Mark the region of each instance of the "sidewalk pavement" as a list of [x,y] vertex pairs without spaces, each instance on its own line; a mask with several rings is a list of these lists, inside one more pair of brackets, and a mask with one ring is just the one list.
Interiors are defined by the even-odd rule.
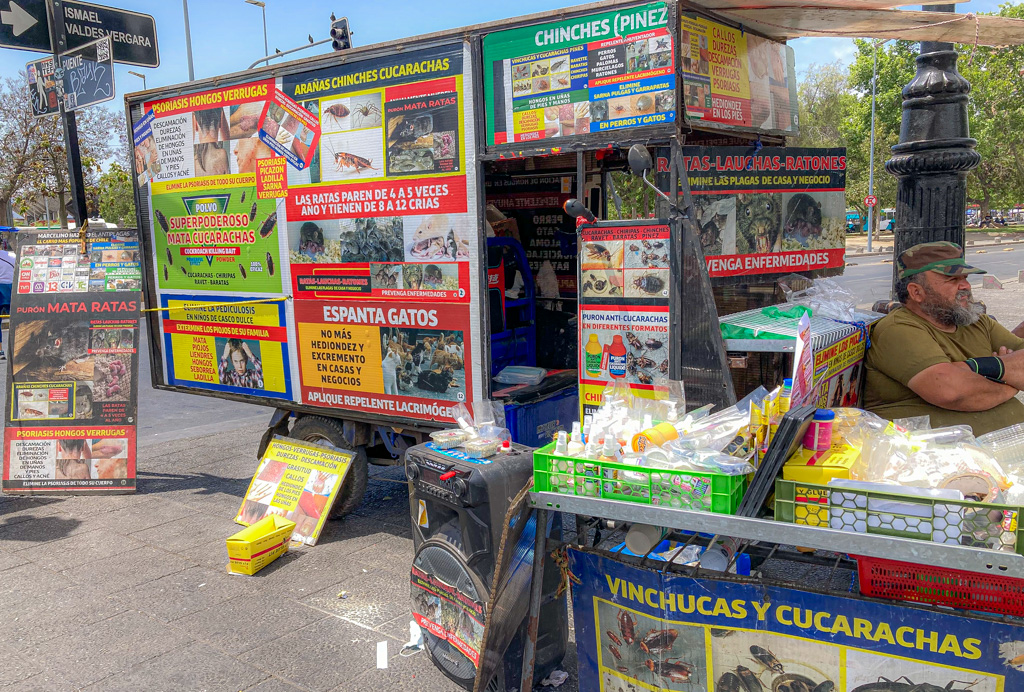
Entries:
[[[365,500],[352,516],[328,523],[317,546],[292,551],[253,577],[227,575],[225,538],[242,528],[232,522],[255,466],[255,451],[264,427],[252,424],[210,435],[157,443],[139,448],[138,494],[125,496],[48,498],[0,496],[0,691],[9,692],[87,690],[91,692],[136,691],[275,692],[302,690],[458,690],[421,652],[403,658],[398,652],[409,637],[412,545],[406,484],[402,467],[373,467]],[[573,644],[564,666],[573,676],[558,692],[576,690]],[[377,642],[388,643],[388,669],[376,668]]]
[[[895,244],[894,235],[890,233],[883,233],[872,239],[872,253],[867,252],[867,234],[846,235],[846,241],[847,259],[859,256],[871,256],[885,254],[891,255]],[[968,248],[974,248],[1024,242],[1024,229],[1019,232],[1003,231],[970,231],[966,232],[965,241]],[[1013,229],[1020,229],[1019,225]]]

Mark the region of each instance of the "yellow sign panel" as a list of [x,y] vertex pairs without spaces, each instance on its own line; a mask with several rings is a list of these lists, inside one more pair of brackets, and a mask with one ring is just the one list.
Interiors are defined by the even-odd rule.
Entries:
[[322,324],[298,323],[297,329],[300,346],[300,368],[304,387],[362,391],[369,393],[384,393],[383,373],[380,340],[380,329],[376,327],[349,324],[335,326]]
[[352,453],[331,447],[297,442],[278,435],[269,445],[250,484],[235,520],[239,524],[249,526],[268,516],[280,516],[296,523],[293,540],[314,546],[343,482],[353,457]]
[[242,387],[284,394],[288,392],[284,351],[280,345],[287,340],[286,329],[281,322],[280,306],[276,303],[254,304],[227,304],[216,302],[171,299],[167,301],[168,311],[163,325],[170,342],[170,360],[175,381]]

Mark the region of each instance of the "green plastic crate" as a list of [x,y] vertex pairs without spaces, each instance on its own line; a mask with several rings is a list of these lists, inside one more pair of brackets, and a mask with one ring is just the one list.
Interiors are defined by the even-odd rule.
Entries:
[[853,532],[885,535],[941,543],[991,549],[1024,554],[1024,528],[1020,524],[1022,508],[1016,506],[919,497],[892,492],[865,491],[777,479],[775,485],[775,519],[782,522],[828,527]]
[[713,473],[695,473],[682,471],[639,467],[629,464],[582,459],[552,454],[555,445],[552,443],[534,452],[534,490],[572,495],[593,497],[726,514],[733,514],[741,501],[746,487],[746,477]]

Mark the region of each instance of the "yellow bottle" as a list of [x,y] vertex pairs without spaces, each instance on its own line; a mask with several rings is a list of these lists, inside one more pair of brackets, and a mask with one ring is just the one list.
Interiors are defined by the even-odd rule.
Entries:
[[591,333],[584,350],[585,356],[584,364],[586,373],[591,376],[600,376],[601,372],[601,363],[603,352],[603,348],[596,334]]

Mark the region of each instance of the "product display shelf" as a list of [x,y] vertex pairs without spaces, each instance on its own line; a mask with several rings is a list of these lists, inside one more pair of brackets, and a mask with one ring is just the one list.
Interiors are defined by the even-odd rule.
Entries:
[[[725,346],[728,351],[749,352],[794,352],[796,342],[797,320],[779,320],[771,319],[763,315],[761,309],[756,309],[727,315],[720,318],[720,323],[746,328],[759,332],[766,332],[783,335],[785,339],[725,339]],[[816,351],[833,344],[859,330],[857,326],[823,317],[810,317],[810,323],[813,347]],[[881,318],[882,314],[866,311],[855,311],[855,321],[868,325]]]
[[566,495],[548,492],[532,492],[530,502],[538,510],[555,511],[618,521],[648,524],[678,530],[722,535],[753,541],[805,547],[919,564],[925,564],[983,574],[1024,579],[1024,556],[1012,553],[874,534],[850,533],[834,529],[779,522],[770,520],[694,511],[658,506],[626,503],[600,498]]

